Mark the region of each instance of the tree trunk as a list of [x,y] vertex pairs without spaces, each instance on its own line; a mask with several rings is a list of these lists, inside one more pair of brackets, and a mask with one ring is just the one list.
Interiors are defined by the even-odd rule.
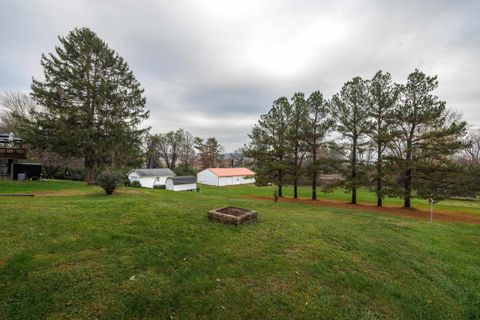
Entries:
[[377,147],[377,207],[382,207],[383,203],[382,202],[382,160],[381,148],[381,144],[379,143]]
[[357,141],[356,136],[353,140],[352,157],[352,171],[351,175],[352,181],[352,194],[351,203],[356,205],[357,201],[357,189],[356,184],[357,184],[356,180],[357,174]]
[[404,207],[407,208],[411,208],[411,169],[407,169],[405,173],[404,190],[405,188],[404,203]]
[[[412,143],[411,138],[407,141],[407,146],[406,163],[407,167],[405,172],[404,189],[405,194],[404,195],[404,207],[407,208],[411,208],[411,190],[412,174],[411,163],[410,163],[412,159]],[[413,137],[413,132],[415,127],[413,125],[410,136],[411,137]]]
[[95,173],[94,164],[92,160],[88,158],[85,158],[84,167],[85,165],[85,182],[87,182],[87,184],[91,185],[95,183]]
[[312,175],[312,200],[317,200],[317,193],[316,189],[317,185],[317,170],[315,166],[316,166],[316,147],[314,147],[314,149],[312,153],[312,162],[314,166],[314,167]]
[[299,178],[295,177],[294,182],[294,199],[297,199],[298,197],[298,179]]
[[279,170],[278,188],[278,197],[283,197],[282,187],[283,181],[282,182],[283,178],[283,174],[282,170]]

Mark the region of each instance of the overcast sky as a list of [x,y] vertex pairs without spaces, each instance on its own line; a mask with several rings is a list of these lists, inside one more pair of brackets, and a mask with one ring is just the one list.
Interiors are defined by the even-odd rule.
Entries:
[[229,152],[248,141],[247,134],[260,115],[268,111],[273,100],[281,96],[291,97],[296,90],[308,93],[318,89],[328,98],[341,88],[342,84],[356,75],[369,78],[380,69],[391,73],[395,81],[404,82],[408,74],[417,68],[431,75],[438,74],[440,83],[437,94],[450,108],[462,112],[466,120],[476,127],[480,125],[480,1],[319,1],[307,0],[285,1],[277,0],[207,1],[140,1],[100,0],[82,1],[0,0],[0,90],[19,90],[28,92],[32,77],[41,78],[40,55],[51,51],[58,44],[57,35],[65,35],[75,27],[90,27],[125,59],[144,88],[151,116],[148,122],[154,132],[163,132],[181,127],[200,137],[215,136]]

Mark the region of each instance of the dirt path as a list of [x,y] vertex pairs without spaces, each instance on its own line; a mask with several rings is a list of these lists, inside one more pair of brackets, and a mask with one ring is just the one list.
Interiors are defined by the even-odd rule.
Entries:
[[[386,213],[420,219],[427,220],[431,219],[429,211],[418,209],[407,209],[399,207],[391,207],[389,206],[380,208],[369,204],[352,204],[339,201],[329,200],[319,200],[315,201],[308,199],[279,198],[280,202],[300,203],[335,208],[358,210],[370,212],[382,213]],[[433,217],[434,221],[444,221],[464,223],[475,224],[480,224],[480,216],[478,216],[461,212],[456,212],[434,211],[434,215]],[[248,196],[248,198],[272,201],[272,197],[264,196]]]
[[[47,191],[35,191],[31,193],[36,197],[41,197],[62,196],[69,196],[86,195],[103,194],[103,191],[99,189],[97,190],[77,190],[74,189],[70,190]],[[117,194],[140,194],[144,193],[144,191],[139,189],[120,189],[115,191],[114,195]]]

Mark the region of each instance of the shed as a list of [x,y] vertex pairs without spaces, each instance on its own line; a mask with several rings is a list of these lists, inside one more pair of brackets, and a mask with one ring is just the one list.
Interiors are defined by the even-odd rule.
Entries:
[[197,180],[195,176],[177,176],[175,177],[168,177],[166,180],[166,190],[177,191],[192,191],[197,189]]
[[42,173],[42,165],[38,163],[13,163],[12,166],[12,170],[13,180],[18,180],[21,176],[20,180],[26,179],[30,179],[37,180],[41,177]]
[[218,186],[240,185],[245,184],[250,184],[255,183],[255,173],[247,168],[207,168],[197,174],[198,183],[209,185]]
[[128,174],[128,178],[130,182],[139,181],[141,186],[144,187],[152,188],[155,186],[161,186],[165,185],[167,177],[174,177],[176,173],[167,168],[160,168],[158,169],[135,169],[131,170]]

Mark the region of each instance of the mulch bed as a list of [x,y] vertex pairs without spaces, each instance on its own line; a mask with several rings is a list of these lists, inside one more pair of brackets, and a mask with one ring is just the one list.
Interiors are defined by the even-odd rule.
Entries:
[[[430,214],[428,210],[416,209],[409,209],[398,207],[392,207],[388,206],[380,208],[374,205],[366,204],[354,204],[331,200],[318,200],[316,201],[308,199],[279,198],[280,202],[300,203],[336,208],[357,210],[380,213],[385,213],[419,219],[428,220],[430,219]],[[465,223],[472,224],[480,224],[480,215],[469,214],[462,212],[456,212],[440,211],[434,210],[433,215],[433,221],[444,221]],[[273,201],[272,197],[264,196],[249,196],[248,198],[263,200]]]
[[208,219],[213,220],[226,224],[230,224],[237,225],[254,221],[257,219],[257,212],[245,209],[235,207],[231,206],[223,207],[208,211]]
[[218,212],[227,214],[232,215],[237,217],[249,212],[249,210],[247,210],[235,207],[229,206],[231,207],[226,207],[221,209],[215,210]]

